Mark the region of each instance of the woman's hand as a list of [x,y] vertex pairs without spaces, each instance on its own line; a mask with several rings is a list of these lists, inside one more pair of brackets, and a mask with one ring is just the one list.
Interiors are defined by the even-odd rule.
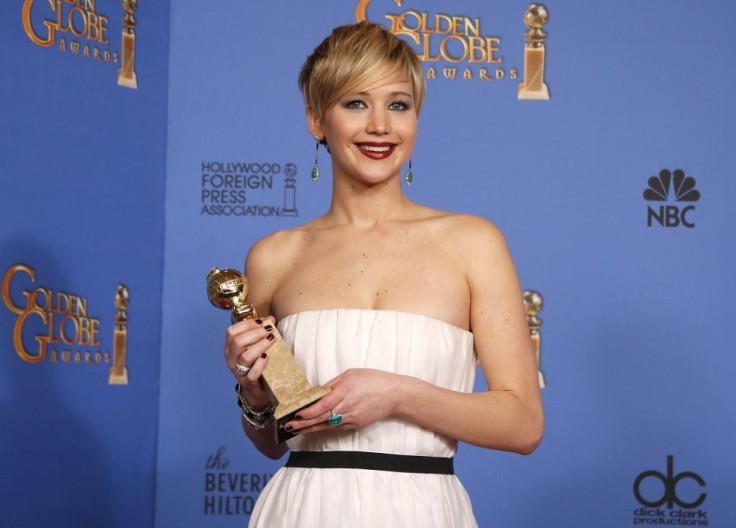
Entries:
[[[308,433],[336,427],[351,429],[359,429],[392,415],[396,406],[397,393],[396,388],[401,376],[380,370],[366,369],[349,369],[326,384],[332,391],[319,401],[299,411],[296,418],[285,424],[285,428],[296,433]],[[331,426],[328,421],[332,410],[343,418],[338,426]]]
[[269,398],[260,379],[268,361],[267,349],[272,345],[275,336],[272,334],[274,321],[272,317],[262,319],[241,321],[230,326],[227,330],[224,351],[226,363],[229,368],[241,386],[241,392],[250,405],[255,409],[266,408],[269,404]]

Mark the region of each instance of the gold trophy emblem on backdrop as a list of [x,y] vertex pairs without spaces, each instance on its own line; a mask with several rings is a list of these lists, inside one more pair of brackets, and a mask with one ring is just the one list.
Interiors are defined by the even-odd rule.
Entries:
[[544,5],[534,3],[529,5],[524,17],[524,22],[529,29],[525,35],[526,43],[524,53],[524,81],[518,85],[518,99],[549,100],[549,91],[547,86],[544,82],[545,54],[544,40],[548,35],[541,29],[549,20],[548,11]]
[[137,0],[123,0],[122,5],[125,12],[123,19],[122,46],[122,55],[121,66],[118,72],[118,85],[133,89],[137,89],[137,76],[135,70],[135,26],[137,22],[134,16],[137,6]]
[[108,383],[112,385],[128,385],[128,372],[126,364],[127,354],[127,330],[128,316],[126,310],[130,301],[130,294],[127,286],[123,284],[119,284],[116,289],[114,300],[117,311],[115,317],[115,325],[113,335],[113,364],[109,372]]
[[[283,430],[284,424],[292,419],[299,410],[317,401],[329,392],[330,388],[319,386],[311,386],[279,332],[274,327],[272,334],[276,337],[268,352],[269,359],[262,376],[270,398],[275,407],[274,416],[276,422],[275,435],[277,442],[281,442],[295,435]],[[216,267],[211,269],[207,275],[207,294],[212,305],[218,308],[231,310],[233,322],[258,318],[254,305],[246,301],[248,293],[248,281],[239,271],[232,269],[220,270]]]
[[541,369],[541,336],[540,329],[542,321],[538,316],[543,306],[543,298],[539,292],[532,290],[525,290],[523,293],[523,301],[526,313],[527,323],[534,348],[538,367],[538,372],[539,388],[546,388],[545,377]]

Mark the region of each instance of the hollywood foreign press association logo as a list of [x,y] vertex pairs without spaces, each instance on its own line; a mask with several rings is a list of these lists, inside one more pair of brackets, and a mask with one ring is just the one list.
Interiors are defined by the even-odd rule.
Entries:
[[695,224],[692,215],[696,207],[692,204],[700,199],[700,192],[695,188],[696,182],[694,178],[686,175],[683,170],[679,169],[672,171],[664,169],[659,172],[659,176],[651,176],[648,181],[648,187],[643,193],[643,198],[649,202],[670,202],[674,200],[677,204],[661,204],[657,207],[647,206],[647,226],[652,227],[654,221],[663,227],[677,227],[681,225],[687,228],[694,228]]
[[[296,182],[297,166],[293,163],[259,162],[201,161],[200,215],[219,216],[299,217],[299,213],[296,206]],[[280,174],[283,174],[283,187],[279,187]]]
[[690,471],[674,472],[674,455],[667,455],[666,474],[653,469],[642,472],[635,479],[633,485],[633,493],[640,507],[633,511],[633,525],[670,525],[693,526],[708,526],[708,512],[700,507],[705,502],[707,495],[703,490],[707,484],[700,474]]

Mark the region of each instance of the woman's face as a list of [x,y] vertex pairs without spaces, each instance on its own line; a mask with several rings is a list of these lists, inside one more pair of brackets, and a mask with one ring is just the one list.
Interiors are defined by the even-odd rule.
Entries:
[[417,135],[417,118],[411,82],[403,77],[388,77],[367,85],[363,88],[342,98],[325,113],[323,123],[319,124],[310,112],[310,131],[318,136],[326,139],[333,161],[333,175],[335,179],[342,178],[354,179],[368,185],[374,185],[399,176],[402,166],[409,160]]

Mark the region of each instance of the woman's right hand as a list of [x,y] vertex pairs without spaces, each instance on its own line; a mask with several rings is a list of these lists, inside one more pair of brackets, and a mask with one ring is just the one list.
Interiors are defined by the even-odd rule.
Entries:
[[[241,393],[251,407],[256,410],[266,408],[270,403],[267,392],[261,380],[261,376],[268,362],[268,356],[267,351],[274,341],[273,329],[274,321],[272,317],[261,319],[240,321],[228,327],[226,334],[224,353],[227,365],[241,386]],[[248,371],[243,373],[237,369],[236,365],[243,367]]]

